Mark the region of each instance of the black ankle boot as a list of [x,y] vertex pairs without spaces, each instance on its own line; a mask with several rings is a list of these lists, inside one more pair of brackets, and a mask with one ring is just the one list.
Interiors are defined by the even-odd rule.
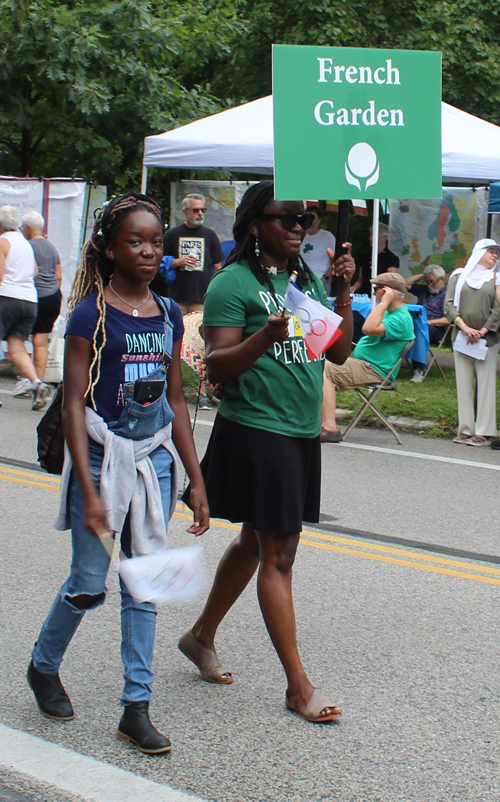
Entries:
[[152,724],[149,717],[149,701],[139,701],[126,706],[119,724],[117,735],[118,739],[132,743],[137,746],[140,751],[149,754],[159,754],[167,752],[171,750],[171,744],[170,740],[160,733]]
[[65,721],[72,720],[75,716],[71,702],[61,682],[58,674],[54,675],[46,675],[37,670],[34,665],[33,660],[30,661],[27,673],[27,680],[33,692],[40,711],[45,717],[52,719]]

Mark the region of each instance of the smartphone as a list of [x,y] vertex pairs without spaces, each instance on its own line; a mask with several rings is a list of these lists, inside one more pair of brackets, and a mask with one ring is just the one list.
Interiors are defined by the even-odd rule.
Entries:
[[165,381],[161,379],[149,379],[145,377],[136,380],[134,387],[134,400],[138,403],[144,405],[149,404],[161,397],[165,387]]

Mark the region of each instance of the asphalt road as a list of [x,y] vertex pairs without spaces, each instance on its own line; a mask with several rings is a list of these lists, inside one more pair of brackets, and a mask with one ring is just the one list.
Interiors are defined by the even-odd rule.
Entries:
[[[155,661],[156,678],[151,717],[174,742],[172,754],[151,760],[116,741],[115,732],[120,713],[119,600],[115,570],[110,574],[108,603],[83,621],[60,671],[78,714],[74,721],[60,725],[40,717],[24,678],[30,650],[55,593],[66,576],[70,556],[68,534],[52,530],[58,499],[56,483],[44,474],[0,461],[1,588],[0,609],[2,682],[0,686],[0,723],[151,781],[215,802],[321,802],[467,802],[500,799],[499,746],[498,598],[500,583],[497,503],[500,453],[405,435],[400,447],[388,431],[357,429],[349,444],[323,446],[323,529],[305,526],[294,575],[298,636],[303,660],[315,684],[345,710],[341,725],[311,725],[284,710],[284,676],[261,620],[253,582],[224,622],[217,641],[220,655],[236,676],[233,686],[216,687],[203,682],[175,646],[179,635],[192,624],[202,602],[160,610]],[[35,463],[34,430],[41,413],[31,412],[29,401],[11,398],[12,381],[0,380],[0,458]],[[210,576],[234,531],[227,523],[215,521],[203,541]],[[171,546],[191,543],[180,508],[170,525]],[[200,412],[195,439],[202,455],[214,414]]]

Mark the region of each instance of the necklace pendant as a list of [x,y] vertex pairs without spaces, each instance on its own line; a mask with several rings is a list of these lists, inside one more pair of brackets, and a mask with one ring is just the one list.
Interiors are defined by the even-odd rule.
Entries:
[[133,309],[132,315],[135,317],[138,317],[139,315],[139,313],[137,309]]

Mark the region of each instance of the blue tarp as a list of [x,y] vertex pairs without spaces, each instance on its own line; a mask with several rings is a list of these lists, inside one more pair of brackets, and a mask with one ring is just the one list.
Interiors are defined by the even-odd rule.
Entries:
[[489,196],[488,213],[496,213],[500,212],[500,182],[490,184],[489,189]]

